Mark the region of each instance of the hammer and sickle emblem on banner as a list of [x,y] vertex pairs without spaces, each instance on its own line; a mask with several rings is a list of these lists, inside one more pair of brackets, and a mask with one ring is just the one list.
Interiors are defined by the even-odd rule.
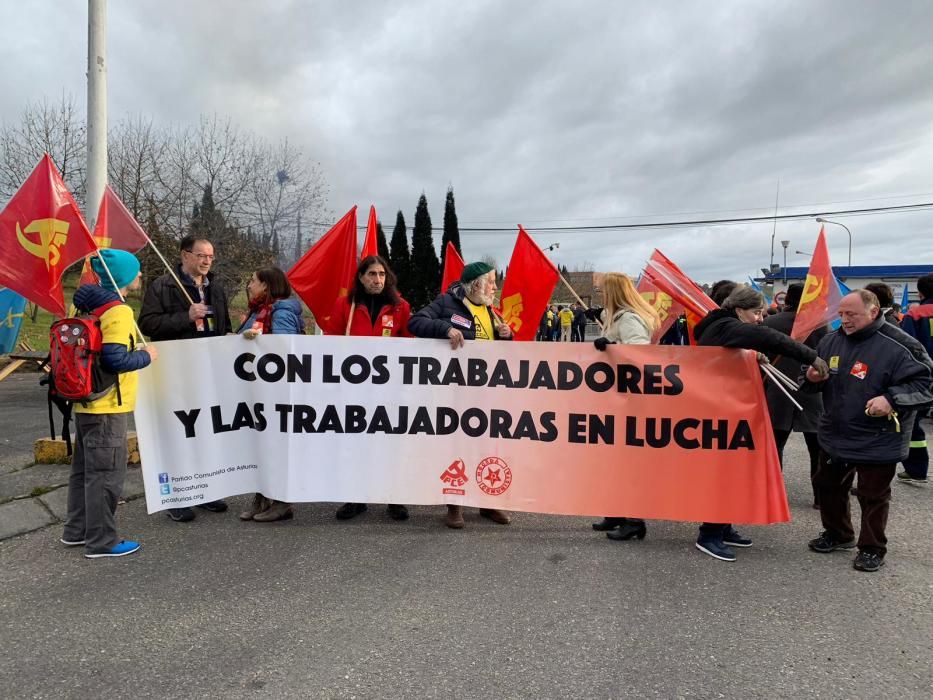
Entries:
[[823,280],[812,275],[808,274],[806,278],[804,291],[799,306],[801,307],[806,304],[813,301],[819,297],[823,289],[824,282]]
[[[61,257],[60,248],[66,242],[70,224],[68,222],[52,218],[32,220],[23,231],[17,221],[16,226],[16,232],[19,243],[31,254],[45,261],[47,268],[56,266],[59,262]],[[26,234],[38,234],[38,241],[32,239]]]
[[523,305],[521,293],[516,293],[502,300],[502,315],[507,324],[511,327],[514,332],[518,332],[522,325],[521,315],[523,310]]
[[655,310],[658,313],[659,319],[662,323],[668,318],[670,309],[672,305],[672,300],[671,296],[663,292],[642,292],[642,296]]

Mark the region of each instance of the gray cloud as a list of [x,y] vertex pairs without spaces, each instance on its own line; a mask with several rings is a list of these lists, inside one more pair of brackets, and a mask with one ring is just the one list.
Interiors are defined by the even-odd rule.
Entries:
[[[442,222],[444,190],[453,183],[461,226],[524,223],[542,245],[561,241],[553,259],[572,268],[583,263],[635,272],[655,245],[701,280],[754,273],[769,262],[772,225],[768,224],[647,231],[534,233],[535,226],[600,224],[682,212],[770,212],[779,179],[784,210],[819,210],[818,204],[857,200],[869,205],[903,202],[877,198],[933,192],[933,45],[927,40],[933,9],[928,3],[768,2],[699,3],[427,2],[256,2],[194,3],[177,0],[109,3],[111,118],[142,112],[161,122],[192,122],[202,113],[228,114],[239,125],[269,135],[289,135],[320,160],[332,190],[331,210],[375,203],[387,228],[401,208],[410,225],[418,195],[426,192],[435,224]],[[0,33],[0,60],[17,70],[5,70],[0,118],[12,119],[22,103],[70,92],[84,100],[84,3],[23,3],[7,11]],[[933,236],[925,235],[933,212],[844,219],[854,232],[856,264],[933,260]],[[505,265],[515,235],[463,233],[466,256],[492,255]],[[790,249],[812,250],[819,226],[812,222],[780,222],[776,238],[792,240]],[[839,228],[828,231],[834,263],[844,263],[848,239]],[[807,258],[790,254],[788,264],[805,264]]]

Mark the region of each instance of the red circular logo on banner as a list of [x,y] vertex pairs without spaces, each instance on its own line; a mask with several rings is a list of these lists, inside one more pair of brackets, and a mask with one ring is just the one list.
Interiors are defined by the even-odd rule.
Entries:
[[480,462],[476,470],[476,479],[481,490],[488,495],[500,495],[508,489],[512,481],[512,473],[508,465],[500,457],[487,457]]

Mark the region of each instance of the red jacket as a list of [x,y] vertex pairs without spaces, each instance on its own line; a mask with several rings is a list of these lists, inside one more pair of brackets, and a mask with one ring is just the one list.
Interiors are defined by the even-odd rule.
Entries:
[[393,306],[387,304],[380,309],[374,324],[365,305],[355,305],[353,312],[353,317],[350,326],[349,333],[346,332],[348,319],[350,314],[351,301],[348,295],[338,298],[329,320],[330,328],[325,331],[327,334],[336,335],[392,337],[412,337],[407,328],[411,313],[409,303],[400,297],[399,305]]

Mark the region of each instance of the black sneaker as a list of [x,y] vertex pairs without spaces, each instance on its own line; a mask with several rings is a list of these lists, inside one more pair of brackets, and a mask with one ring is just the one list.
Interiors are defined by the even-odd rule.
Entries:
[[700,551],[714,558],[722,561],[731,562],[736,561],[735,553],[719,539],[708,540],[698,539],[695,546]]
[[859,551],[853,562],[853,568],[860,571],[869,572],[874,572],[879,570],[885,563],[883,558],[876,554],[864,551]]
[[228,510],[228,506],[224,500],[220,499],[215,501],[202,504],[198,504],[198,507],[213,513],[221,513]]
[[351,519],[361,514],[367,510],[366,504],[360,503],[346,503],[337,510],[335,515],[338,520],[346,520]]
[[193,509],[188,507],[182,508],[168,509],[167,516],[172,520],[176,522],[188,522],[195,519],[195,513]]
[[918,478],[911,475],[905,470],[904,470],[897,473],[897,477],[898,481],[903,483],[920,484],[928,483],[928,479],[926,477],[922,478]]
[[723,543],[728,546],[745,548],[750,547],[754,544],[751,539],[744,536],[737,532],[734,527],[729,526],[726,531],[723,537]]
[[819,537],[809,541],[808,545],[811,550],[820,553],[829,553],[838,550],[852,550],[855,546],[855,540],[843,541],[839,541],[834,538],[827,532],[823,532]]

